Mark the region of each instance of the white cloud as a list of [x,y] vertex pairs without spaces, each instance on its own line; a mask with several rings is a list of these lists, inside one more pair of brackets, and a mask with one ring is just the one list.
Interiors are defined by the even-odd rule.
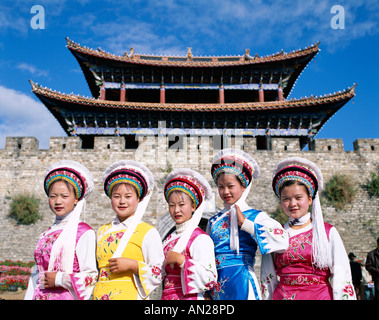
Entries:
[[48,71],[39,69],[35,66],[27,63],[20,63],[15,67],[18,69],[29,72],[30,73],[33,75],[37,76],[41,76],[48,77]]
[[130,48],[134,47],[135,51],[140,54],[159,54],[182,55],[187,52],[187,47],[180,48],[178,45],[178,39],[175,35],[163,36],[154,31],[154,27],[151,23],[147,22],[128,19],[124,21],[118,21],[96,24],[93,28],[98,36],[102,36],[106,38],[103,42],[102,49],[108,50],[112,53],[123,55],[126,51],[129,53]]
[[39,140],[41,149],[49,148],[49,140],[51,136],[67,136],[58,122],[42,103],[38,102],[22,92],[7,88],[0,85],[0,148],[4,148],[5,144],[5,140],[7,136],[31,136],[35,137]]
[[14,8],[9,5],[0,4],[0,30],[2,34],[5,31],[11,30],[16,32],[19,34],[26,34],[28,26],[27,20],[17,14],[13,14],[15,10],[11,10]]
[[133,45],[138,53],[179,54],[186,53],[186,46],[193,46],[193,54],[199,54],[197,50],[204,50],[203,54],[212,54],[212,47],[218,47],[229,46],[235,53],[244,51],[246,46],[265,48],[269,43],[278,43],[278,50],[283,48],[291,50],[305,47],[321,40],[323,50],[333,51],[337,48],[349,45],[353,40],[378,33],[379,8],[374,0],[339,1],[345,9],[346,19],[346,30],[333,30],[330,25],[333,15],[330,11],[335,2],[328,0],[301,0],[265,1],[261,0],[247,1],[234,0],[182,1],[163,0],[159,1],[131,1],[116,4],[120,7],[111,21],[101,21],[101,19],[85,19],[91,29],[96,32],[97,37],[94,41],[99,43],[99,37],[103,38],[102,43],[103,49],[122,54]]

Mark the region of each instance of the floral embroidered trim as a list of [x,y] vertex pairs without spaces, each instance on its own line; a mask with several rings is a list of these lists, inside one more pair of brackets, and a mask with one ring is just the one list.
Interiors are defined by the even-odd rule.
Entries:
[[321,276],[313,274],[303,274],[299,275],[293,274],[295,275],[282,275],[280,278],[280,282],[286,285],[295,286],[303,285],[307,286],[314,285],[326,285],[329,283],[328,280],[329,277]]
[[343,292],[342,299],[345,300],[354,299],[354,297],[355,295],[353,286],[350,281],[347,281],[347,284],[343,287],[342,292]]

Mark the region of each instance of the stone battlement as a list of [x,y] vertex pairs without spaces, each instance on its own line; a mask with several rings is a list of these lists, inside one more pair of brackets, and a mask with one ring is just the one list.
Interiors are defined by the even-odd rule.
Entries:
[[[187,140],[187,143],[194,142],[199,146],[199,143],[193,139],[198,139],[210,141],[215,140],[212,136],[207,137],[189,136],[181,137],[176,143],[169,147],[169,142],[174,141],[171,136],[164,137],[144,136],[140,135],[135,137],[135,142],[132,147],[128,145],[128,141],[123,137],[112,136],[108,137],[94,137],[94,141],[93,146],[89,146],[83,147],[82,140],[78,137],[50,137],[49,149],[39,149],[39,142],[37,138],[33,137],[6,137],[5,149],[0,149],[0,153],[10,151],[17,152],[64,151],[70,152],[74,151],[85,150],[101,151],[106,150],[110,151],[115,150],[138,150],[141,146],[141,141],[144,146],[149,142],[155,148],[157,142],[166,141],[168,149],[181,149],[183,144],[182,139]],[[280,152],[283,151],[289,151],[296,152],[301,151],[299,138],[271,138],[271,148],[266,150],[257,148],[257,141],[255,137],[229,137],[229,140],[241,146],[247,147],[251,150]],[[315,139],[313,151],[318,152],[344,152],[344,145],[342,139]],[[359,152],[379,152],[379,139],[358,139],[353,142],[354,151]]]
[[[109,200],[103,190],[103,175],[106,168],[113,162],[123,159],[131,159],[142,162],[153,172],[156,186],[143,220],[158,228],[162,238],[166,236],[174,225],[168,214],[167,204],[163,195],[163,183],[169,171],[183,166],[196,170],[210,182],[214,193],[214,199],[204,216],[205,220],[217,212],[223,206],[210,173],[210,168],[213,157],[220,149],[229,147],[243,150],[250,154],[260,165],[260,175],[254,184],[247,201],[254,208],[272,213],[280,206],[271,188],[272,172],[276,163],[288,157],[299,156],[314,161],[322,171],[325,183],[335,174],[346,174],[355,182],[357,191],[354,201],[341,212],[323,202],[324,220],[336,226],[344,242],[347,252],[353,251],[359,258],[363,258],[368,251],[376,247],[376,240],[379,235],[379,198],[370,198],[364,186],[371,177],[371,173],[379,171],[379,139],[357,139],[354,143],[354,151],[345,151],[342,139],[315,139],[312,144],[311,151],[301,151],[299,138],[272,138],[267,140],[263,137],[223,136],[173,136],[140,135],[132,136],[104,136],[91,138],[69,137],[51,137],[48,149],[40,149],[38,140],[33,137],[7,137],[5,147],[0,150],[0,223],[0,259],[13,259],[32,260],[35,246],[39,235],[49,227],[54,219],[43,189],[43,181],[45,170],[52,163],[66,158],[81,162],[91,171],[94,177],[95,189],[88,199],[86,209],[86,220],[96,232],[100,225],[110,222],[114,217]],[[9,197],[25,191],[36,195],[40,200],[40,209],[43,219],[30,226],[19,225],[7,216],[10,203]]]

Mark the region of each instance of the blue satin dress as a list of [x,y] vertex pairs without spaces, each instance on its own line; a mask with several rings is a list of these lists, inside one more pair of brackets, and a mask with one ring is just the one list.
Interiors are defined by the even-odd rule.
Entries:
[[234,250],[230,249],[230,216],[222,212],[218,213],[209,220],[208,229],[215,246],[215,254],[218,277],[217,285],[211,294],[215,300],[261,300],[260,287],[254,272],[255,255],[258,246],[262,254],[268,253],[267,242],[263,226],[255,221],[258,215],[262,214],[267,217],[266,213],[254,209],[250,209],[243,212],[245,218],[254,222],[255,235],[242,231],[239,227],[239,254]]

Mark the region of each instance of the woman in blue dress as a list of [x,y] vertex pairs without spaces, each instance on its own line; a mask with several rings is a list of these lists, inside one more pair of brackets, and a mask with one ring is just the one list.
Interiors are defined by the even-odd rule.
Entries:
[[284,252],[288,246],[288,234],[277,221],[271,218],[264,212],[249,207],[245,201],[251,187],[252,181],[259,176],[259,166],[253,158],[241,150],[229,149],[224,149],[214,156],[211,170],[212,176],[218,188],[219,197],[224,201],[224,209],[209,220],[207,228],[209,234],[214,242],[218,280],[212,295],[215,300],[261,300],[260,286],[254,271],[255,254],[258,247],[261,253]]

